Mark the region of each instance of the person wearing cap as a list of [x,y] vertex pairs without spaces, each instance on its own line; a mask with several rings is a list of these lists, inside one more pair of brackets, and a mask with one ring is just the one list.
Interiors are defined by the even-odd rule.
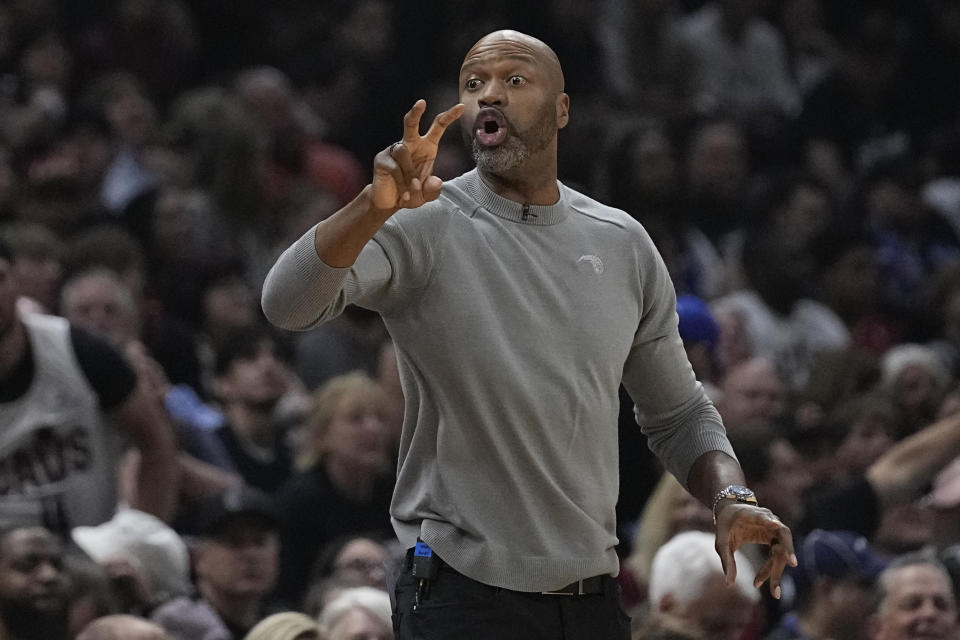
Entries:
[[787,570],[787,576],[794,585],[795,610],[784,615],[777,626],[766,636],[764,640],[827,640],[841,638],[845,640],[867,640],[865,621],[870,611],[871,590],[874,582],[887,565],[887,559],[872,548],[867,539],[853,532],[845,531],[828,531],[817,529],[804,537],[797,549],[798,566]]
[[709,397],[715,399],[719,395],[717,387],[718,377],[718,370],[715,351],[719,336],[719,328],[707,304],[699,297],[689,294],[677,295],[678,329],[688,358],[696,376],[703,386]]
[[176,509],[178,471],[174,431],[144,379],[136,374],[122,354],[102,339],[69,323],[66,319],[37,313],[20,313],[16,305],[21,292],[10,249],[0,239],[0,420],[3,436],[0,446],[0,526],[42,525],[63,536],[74,526],[99,524],[110,519],[118,506],[118,459],[116,453],[118,436],[126,437],[141,454],[133,506],[167,521]]
[[150,514],[127,508],[121,508],[110,521],[93,527],[75,527],[71,532],[71,539],[89,558],[105,569],[111,580],[111,586],[123,612],[144,615],[171,598],[188,594],[191,590],[189,552],[185,543],[175,530]]
[[256,624],[270,613],[267,599],[275,586],[279,561],[278,517],[270,497],[254,488],[240,486],[230,488],[200,506],[198,539],[194,548],[194,568],[197,592],[191,597],[175,598],[157,608],[149,617],[177,640],[241,640]]

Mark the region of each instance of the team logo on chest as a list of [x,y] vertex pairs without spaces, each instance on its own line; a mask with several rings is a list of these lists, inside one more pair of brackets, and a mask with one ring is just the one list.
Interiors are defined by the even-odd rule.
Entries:
[[576,264],[585,263],[589,263],[598,275],[603,273],[604,269],[604,265],[602,260],[598,256],[590,254],[584,254],[579,257]]

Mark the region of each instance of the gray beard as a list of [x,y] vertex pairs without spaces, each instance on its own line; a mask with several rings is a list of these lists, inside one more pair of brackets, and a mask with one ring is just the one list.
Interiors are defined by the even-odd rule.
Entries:
[[496,147],[486,147],[480,144],[474,136],[472,140],[472,155],[478,168],[490,174],[499,175],[521,166],[531,155],[529,147],[516,136],[508,136],[507,140],[502,144]]

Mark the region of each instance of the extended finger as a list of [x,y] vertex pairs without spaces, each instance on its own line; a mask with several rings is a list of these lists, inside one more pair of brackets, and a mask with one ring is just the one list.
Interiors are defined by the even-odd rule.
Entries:
[[459,103],[437,115],[434,119],[428,131],[424,137],[433,144],[438,144],[447,127],[461,117],[465,109],[465,104]]
[[405,115],[403,119],[404,132],[403,135],[403,140],[407,142],[412,142],[416,140],[420,137],[419,130],[420,120],[426,108],[426,102],[422,99],[418,99],[414,104],[410,110]]
[[733,584],[737,574],[737,570],[733,547],[730,542],[729,533],[718,531],[716,541],[716,550],[720,558],[723,572],[725,577],[725,581],[728,586]]

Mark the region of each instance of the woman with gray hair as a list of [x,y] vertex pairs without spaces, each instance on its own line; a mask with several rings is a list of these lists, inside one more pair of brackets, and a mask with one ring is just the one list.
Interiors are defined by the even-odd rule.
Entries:
[[323,640],[392,640],[394,636],[392,629],[390,600],[388,594],[381,590],[369,587],[357,587],[344,590],[327,605],[320,614],[319,619]]

